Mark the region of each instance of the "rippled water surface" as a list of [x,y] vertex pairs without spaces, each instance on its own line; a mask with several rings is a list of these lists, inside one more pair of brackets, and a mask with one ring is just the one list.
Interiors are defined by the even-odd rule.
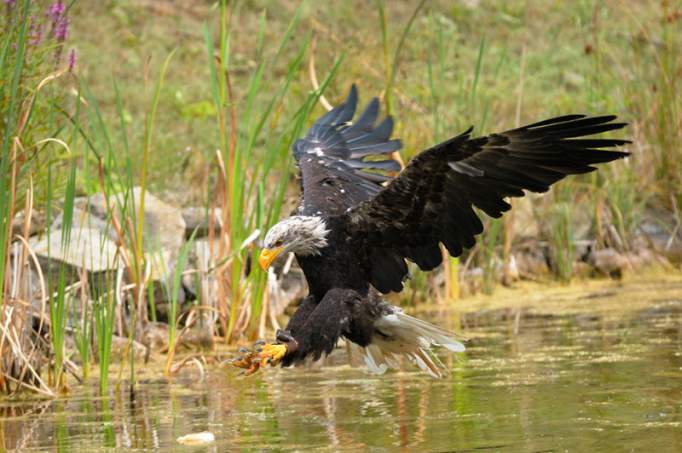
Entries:
[[[345,350],[339,349],[322,369],[276,369],[244,379],[228,368],[210,367],[204,380],[190,367],[171,383],[164,380],[140,380],[133,395],[125,384],[105,398],[97,397],[95,385],[75,388],[70,396],[50,401],[26,400],[0,401],[0,447],[22,451],[216,451],[250,450],[465,451],[680,451],[682,447],[682,282],[670,281],[611,286],[597,290],[567,290],[544,295],[532,294],[498,309],[483,301],[472,313],[451,311],[422,314],[445,324],[460,323],[471,340],[467,353],[445,359],[453,371],[448,379],[436,380],[411,371],[374,376],[345,365]],[[175,440],[182,435],[206,430],[215,434],[215,443],[199,447],[182,446]]]

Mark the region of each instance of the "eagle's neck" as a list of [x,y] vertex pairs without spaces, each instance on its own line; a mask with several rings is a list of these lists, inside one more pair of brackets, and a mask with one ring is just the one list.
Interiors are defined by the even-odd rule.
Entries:
[[343,225],[336,222],[334,218],[327,218],[327,234],[326,239],[327,245],[319,250],[317,254],[304,255],[296,254],[298,262],[304,273],[309,287],[310,293],[314,295],[319,302],[329,290],[337,288],[352,289],[363,295],[367,293],[369,287],[365,273],[358,254],[358,249],[347,241]]

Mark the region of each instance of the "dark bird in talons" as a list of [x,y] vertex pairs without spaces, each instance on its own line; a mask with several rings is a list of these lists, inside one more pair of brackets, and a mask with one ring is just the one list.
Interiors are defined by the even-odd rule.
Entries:
[[397,365],[402,355],[433,376],[442,376],[444,369],[431,347],[440,345],[452,351],[464,351],[463,337],[410,316],[381,299],[381,294],[401,291],[408,273],[407,260],[426,271],[436,268],[442,261],[441,243],[454,258],[475,244],[475,238],[484,228],[475,208],[496,219],[511,207],[506,198],[524,196],[524,191],[543,192],[565,176],[595,171],[594,165],[629,156],[618,148],[629,141],[590,136],[626,126],[613,116],[564,115],[484,137],[471,137],[473,128],[417,154],[403,170],[387,156],[401,147],[401,141],[391,138],[394,123],[390,115],[377,124],[380,103],[375,97],[353,123],[358,94],[354,85],[346,101],[320,118],[303,139],[296,142],[293,150],[301,176],[302,198],[295,214],[273,226],[267,233],[259,263],[266,270],[277,257],[293,252],[306,276],[310,291],[283,331],[278,331],[276,343],[266,344],[259,356],[265,363],[291,365],[310,357],[316,360],[332,351],[341,336],[362,353],[370,370],[380,372]]

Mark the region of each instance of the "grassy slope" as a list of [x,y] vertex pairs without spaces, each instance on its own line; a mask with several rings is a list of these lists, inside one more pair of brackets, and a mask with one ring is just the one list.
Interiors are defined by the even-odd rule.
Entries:
[[[482,132],[515,125],[522,48],[526,54],[521,122],[551,115],[570,111],[598,113],[615,111],[631,121],[644,121],[648,112],[645,104],[656,80],[657,56],[648,48],[641,52],[646,60],[635,66],[634,48],[661,46],[664,40],[661,18],[664,13],[658,2],[620,1],[536,2],[515,0],[510,2],[429,2],[420,14],[405,45],[396,79],[398,134],[405,139],[407,156],[433,142],[433,101],[429,91],[427,61],[432,59],[435,76],[443,81],[437,87],[443,136],[456,132],[473,122],[480,127],[486,107],[489,111]],[[185,179],[200,171],[200,157],[212,152],[216,144],[207,84],[208,76],[201,26],[203,20],[215,15],[209,3],[195,2],[196,6],[181,6],[184,2],[129,1],[76,4],[73,41],[80,52],[80,71],[101,99],[113,109],[112,74],[120,80],[131,118],[139,117],[146,62],[154,71],[171,48],[179,49],[170,69],[159,122],[159,146],[154,158],[154,179],[161,187],[169,181],[165,176],[186,168]],[[385,85],[384,57],[377,10],[372,2],[350,1],[305,6],[302,30],[293,39],[301,39],[305,31],[313,30],[317,38],[316,56],[319,78],[342,50],[348,53],[343,67],[328,93],[332,101],[342,98],[351,82],[358,82],[364,99],[380,92]],[[237,92],[245,88],[246,69],[252,69],[259,12],[266,10],[268,18],[267,39],[274,41],[282,34],[295,7],[294,1],[255,2],[243,2],[233,25],[233,83]],[[388,5],[389,41],[394,48],[399,34],[417,2],[392,2]],[[476,99],[469,99],[475,73],[480,41],[486,41]],[[301,73],[296,90],[301,93],[311,88],[307,74]],[[444,60],[439,62],[438,45],[441,32]],[[132,129],[141,135],[142,124]]]
[[[679,83],[680,21],[665,19],[682,6],[680,1],[594,0],[552,2],[526,1],[442,1],[429,1],[421,11],[404,46],[394,85],[394,113],[397,119],[397,134],[405,141],[405,157],[474,123],[478,132],[488,132],[553,115],[571,112],[616,113],[634,125],[626,133],[637,141],[632,160],[612,165],[598,174],[572,180],[554,196],[571,202],[582,193],[596,193],[587,200],[592,208],[605,200],[615,205],[610,210],[625,212],[624,224],[632,226],[640,214],[642,200],[670,207],[673,199],[681,200],[682,166],[679,159],[682,128],[676,106],[682,104]],[[152,189],[175,192],[179,198],[203,202],[207,170],[218,143],[210,97],[202,21],[217,17],[211,2],[112,1],[75,4],[73,40],[80,53],[80,73],[103,102],[108,115],[114,116],[112,73],[120,82],[133,135],[141,137],[145,66],[150,67],[152,81],[166,53],[179,49],[169,69],[158,121],[158,144],[151,157]],[[323,79],[334,58],[346,51],[344,65],[329,89],[328,97],[333,103],[343,98],[351,82],[358,82],[363,100],[382,92],[386,84],[386,67],[376,2],[350,1],[346,2],[308,2],[303,9],[303,19],[292,39],[301,41],[307,31],[315,33],[317,78]],[[285,1],[251,1],[239,3],[232,25],[232,81],[238,96],[246,89],[248,75],[255,65],[255,45],[260,12],[267,12],[266,42],[278,43],[298,3]],[[387,11],[390,54],[394,52],[401,32],[418,1],[388,2]],[[307,71],[302,70],[289,97],[292,105],[298,105],[311,86]],[[523,94],[517,119],[523,59]],[[266,46],[266,52],[276,52],[276,44]],[[287,56],[279,64],[284,75]],[[262,93],[261,102],[268,101],[267,93]],[[428,65],[432,65],[431,86]]]

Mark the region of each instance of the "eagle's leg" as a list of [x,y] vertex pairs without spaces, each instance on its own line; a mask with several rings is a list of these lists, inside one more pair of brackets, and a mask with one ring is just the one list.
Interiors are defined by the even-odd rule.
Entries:
[[285,329],[283,330],[279,329],[277,332],[277,341],[284,343],[288,343],[293,340],[293,336],[301,329],[309,317],[313,312],[317,306],[316,300],[314,296],[311,294],[304,298],[298,308],[290,319]]
[[296,348],[296,343],[292,334],[300,329],[317,306],[313,295],[308,295],[302,302],[290,320],[285,330],[278,329],[276,335],[276,343],[264,343],[257,354],[259,365],[263,366],[267,364],[274,366],[280,363],[287,353],[292,353]]
[[309,315],[302,325],[294,325],[294,329],[291,333],[285,332],[279,332],[279,336],[287,348],[287,352],[282,361],[283,366],[287,366],[302,360],[311,355],[317,361],[322,355],[331,353],[341,336],[349,333],[349,328],[354,321],[354,314],[361,304],[362,298],[356,291],[348,289],[334,289],[329,291]]

